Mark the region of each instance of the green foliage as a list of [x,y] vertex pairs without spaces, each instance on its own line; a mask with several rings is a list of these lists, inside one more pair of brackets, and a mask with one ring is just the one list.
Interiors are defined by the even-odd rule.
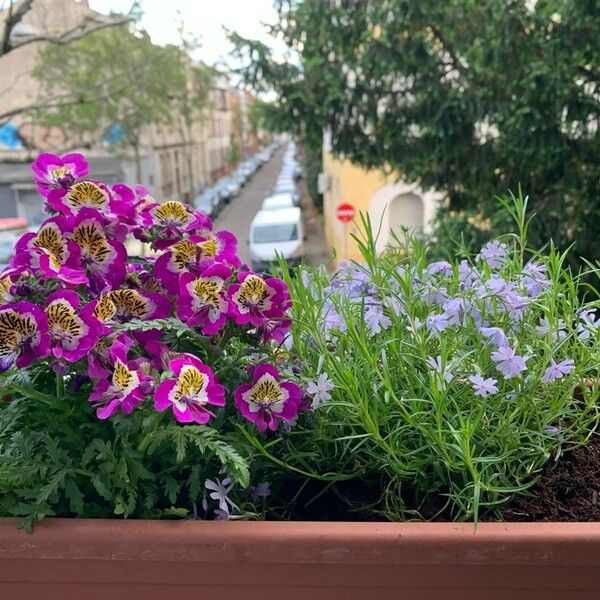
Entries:
[[350,0],[343,2],[280,0],[280,20],[271,30],[287,43],[294,58],[278,63],[264,45],[234,36],[246,65],[244,72],[248,83],[274,90],[280,125],[301,136],[308,128],[329,128],[334,152],[368,168],[385,168],[410,181],[419,180],[422,186],[447,192],[448,210],[472,213],[491,221],[494,234],[503,231],[494,197],[520,185],[529,192],[532,210],[539,214],[530,233],[531,245],[540,248],[551,238],[561,248],[576,244],[569,260],[574,263],[578,256],[600,259],[596,231],[600,225],[600,150],[598,124],[600,105],[598,97],[600,44],[598,3],[586,0],[488,0],[477,2],[470,0]]
[[[67,377],[65,393],[57,396],[46,391],[54,388],[54,375],[45,361],[26,370],[12,369],[0,375],[0,514],[21,517],[21,526],[30,530],[36,520],[48,516],[164,518],[205,515],[206,511],[200,508],[206,479],[218,479],[220,473],[226,473],[237,486],[231,493],[239,507],[238,516],[253,516],[255,508],[245,490],[259,473],[260,466],[244,432],[250,425],[239,425],[234,407],[229,405],[206,426],[176,423],[170,413],[157,413],[148,399],[130,415],[119,414],[106,421],[98,419],[88,398],[92,388],[91,382],[83,378],[81,387],[76,375]],[[249,362],[247,341],[227,329],[218,344],[175,319],[168,318],[143,322],[135,320],[120,326],[117,331],[140,331],[160,328],[170,346],[178,352],[190,352],[210,362],[229,393],[248,378],[243,366]]]
[[[363,222],[364,236],[357,237],[363,260],[331,276],[319,268],[304,267],[298,275],[284,274],[293,296],[293,352],[301,357],[307,378],[326,372],[335,386],[330,399],[317,409],[310,431],[295,430],[288,443],[274,447],[264,446],[264,453],[274,455],[277,461],[301,472],[336,473],[338,478],[353,477],[351,488],[336,488],[351,503],[353,490],[366,490],[367,495],[354,498],[354,509],[386,516],[393,520],[440,517],[471,521],[497,509],[534,485],[544,465],[570,447],[584,442],[598,422],[598,329],[588,338],[580,337],[582,297],[586,288],[592,301],[587,308],[598,307],[597,294],[567,269],[567,256],[551,249],[543,256],[527,247],[526,236],[533,223],[525,217],[523,198],[503,200],[515,223],[515,234],[503,237],[510,255],[497,274],[514,291],[523,294],[527,260],[547,268],[547,287],[532,298],[519,318],[507,312],[501,299],[480,284],[497,276],[483,260],[468,258],[482,283],[465,284],[459,275],[458,259],[453,261],[451,275],[430,275],[426,247],[411,239],[404,248],[376,257],[374,233],[367,218]],[[512,348],[526,357],[526,370],[518,377],[504,378],[490,354],[497,348],[478,331],[477,310],[488,326],[502,327]],[[426,326],[427,317],[445,312],[444,301],[426,300],[431,291],[463,300],[476,310],[438,333]],[[549,363],[572,357],[576,369],[566,377],[547,383],[542,378]],[[469,377],[474,374],[497,379],[498,391],[485,397],[476,396]],[[373,305],[390,320],[374,333],[366,318]],[[436,356],[453,376],[447,379],[430,366]],[[331,313],[339,314],[343,327],[327,325]],[[547,319],[548,331],[539,330],[543,318]]]

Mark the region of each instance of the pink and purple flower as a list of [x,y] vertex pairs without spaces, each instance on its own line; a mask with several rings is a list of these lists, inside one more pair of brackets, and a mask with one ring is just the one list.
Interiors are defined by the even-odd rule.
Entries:
[[157,388],[154,395],[154,403],[157,411],[162,412],[168,408],[172,409],[175,418],[178,422],[187,423],[194,422],[203,425],[207,423],[214,414],[209,408],[209,405],[218,406],[225,406],[225,389],[216,381],[213,371],[197,358],[189,354],[185,354],[170,361],[169,365],[176,378],[164,380]]
[[230,285],[229,292],[233,317],[238,325],[249,324],[259,327],[272,319],[276,319],[282,317],[291,305],[289,294],[284,282],[276,278],[264,278],[253,272],[244,271],[238,274],[239,284]]
[[0,372],[5,371],[14,364],[19,368],[27,367],[33,360],[47,357],[50,352],[50,338],[48,330],[48,322],[45,312],[38,306],[26,301],[22,301],[16,304],[6,305],[0,308]]
[[82,154],[76,153],[67,154],[61,157],[50,153],[41,153],[32,164],[31,168],[34,173],[38,193],[46,197],[52,189],[63,188],[69,188],[78,178],[83,177],[87,174],[89,169],[88,164],[85,158]]
[[130,414],[144,399],[148,392],[151,378],[136,364],[127,360],[127,347],[120,343],[113,343],[109,351],[111,370],[107,378],[98,380],[90,396],[90,401],[96,408],[96,413],[99,419],[107,419],[120,409],[124,414]]
[[71,232],[67,237],[79,247],[81,264],[90,281],[90,285],[99,291],[107,286],[113,289],[122,284],[126,276],[126,269],[125,265],[127,256],[126,250],[123,244],[115,240],[108,238],[105,232],[105,221],[102,215],[96,210],[89,208],[82,208],[72,221]]
[[216,334],[225,324],[229,308],[229,302],[227,298],[225,284],[231,276],[231,269],[223,264],[215,263],[203,270],[201,274],[197,276],[191,273],[187,273],[181,276],[180,283],[180,291],[177,302],[177,315],[191,327],[202,327],[202,333],[206,335]]
[[274,432],[277,428],[277,420],[290,421],[296,417],[302,398],[302,392],[299,386],[291,382],[280,382],[278,370],[272,365],[263,363],[255,368],[252,375],[253,381],[237,388],[234,393],[236,407],[246,419],[253,422],[259,431],[264,431],[268,428]]
[[77,312],[80,301],[78,294],[69,290],[55,292],[48,297],[45,310],[48,321],[48,327],[51,340],[51,352],[54,357],[70,362],[74,362],[84,357],[96,344],[102,332],[103,328],[99,320],[93,314],[95,306],[94,302],[88,304],[81,311]]

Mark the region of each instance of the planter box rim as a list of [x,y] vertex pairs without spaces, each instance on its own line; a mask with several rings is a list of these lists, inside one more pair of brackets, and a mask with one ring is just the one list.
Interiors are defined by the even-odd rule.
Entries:
[[600,522],[582,523],[518,523],[506,522],[464,523],[296,522],[107,520],[101,519],[48,519],[35,524],[33,535],[17,529],[15,519],[0,519],[0,559],[44,559],[134,561],[171,561],[196,563],[231,562],[259,563],[400,564],[519,564],[524,560],[542,565],[559,561],[563,564],[597,564],[600,545]]

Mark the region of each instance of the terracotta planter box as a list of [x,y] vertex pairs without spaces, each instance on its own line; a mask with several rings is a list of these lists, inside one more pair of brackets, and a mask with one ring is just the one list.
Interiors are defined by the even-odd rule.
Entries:
[[438,600],[449,598],[464,600],[598,600],[600,596],[600,523],[540,524],[484,523],[475,530],[472,524],[419,523],[316,523],[80,520],[48,519],[37,525],[32,536],[14,528],[14,520],[0,519],[0,598],[15,600],[75,599],[180,600],[296,600],[369,600]]

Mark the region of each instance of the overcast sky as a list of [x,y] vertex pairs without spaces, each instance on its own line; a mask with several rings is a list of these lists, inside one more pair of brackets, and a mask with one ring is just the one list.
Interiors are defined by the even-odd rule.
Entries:
[[[150,34],[156,44],[178,43],[178,24],[183,20],[186,31],[201,38],[202,46],[196,57],[210,64],[214,64],[227,59],[227,55],[231,48],[224,35],[223,27],[236,31],[245,37],[258,39],[268,44],[271,40],[261,22],[274,23],[276,19],[276,12],[273,7],[273,0],[140,0],[144,13],[142,25]],[[111,11],[127,12],[132,4],[132,0],[89,0],[90,7],[105,14]]]

